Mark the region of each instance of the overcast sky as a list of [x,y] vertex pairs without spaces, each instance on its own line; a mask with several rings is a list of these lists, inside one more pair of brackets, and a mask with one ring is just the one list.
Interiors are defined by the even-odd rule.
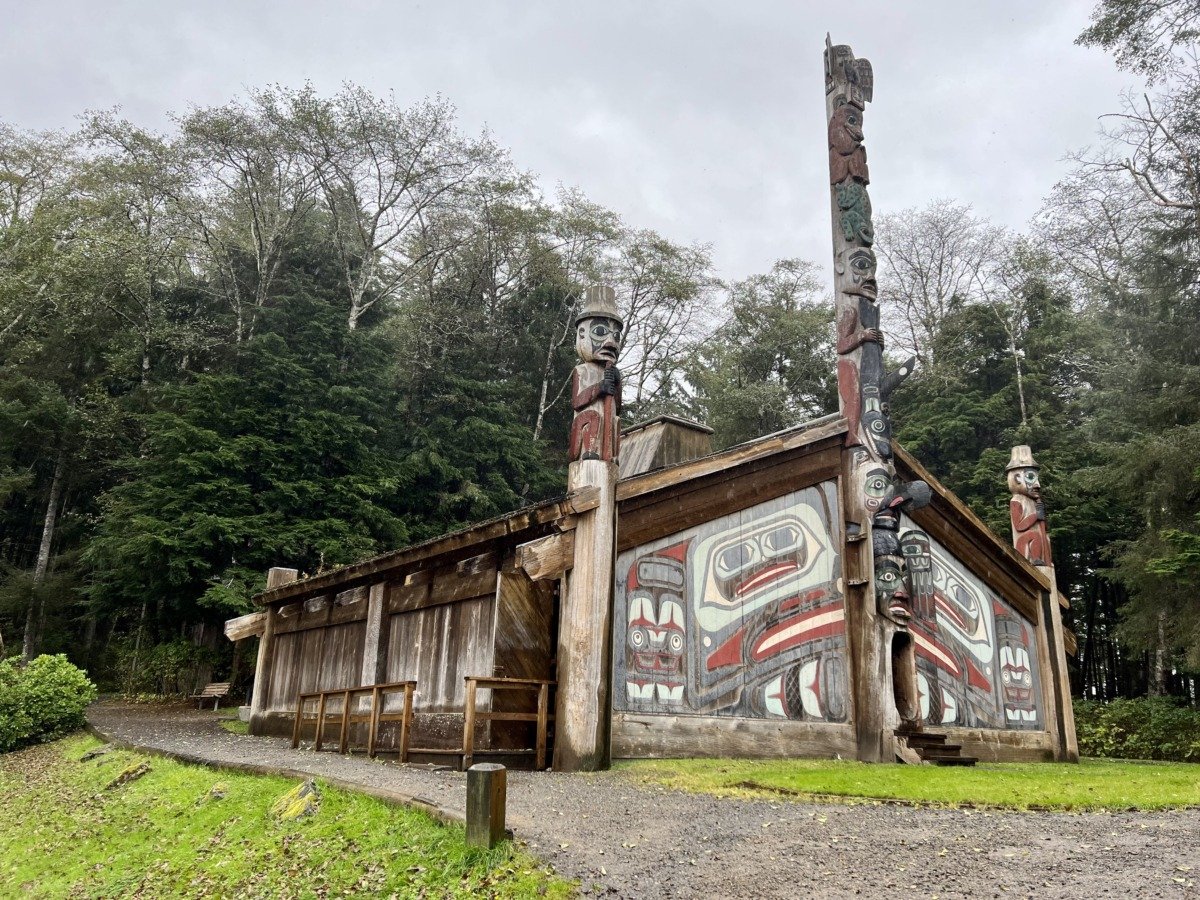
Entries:
[[618,212],[632,225],[655,228],[674,240],[712,243],[721,276],[735,278],[766,270],[777,257],[800,256],[826,265],[830,250],[822,53],[826,31],[874,63],[875,97],[864,119],[876,214],[947,197],[965,201],[996,222],[1020,228],[1066,169],[1063,154],[1093,141],[1099,114],[1115,109],[1120,91],[1132,83],[1102,53],[1073,46],[1094,1],[990,0],[983,2],[855,2],[852,17],[827,0],[649,2],[645,0],[366,2],[225,2],[6,2],[0,57],[0,118],[27,128],[71,127],[81,111],[118,106],[139,124],[166,127],[168,112],[227,101],[247,87],[312,82],[325,93],[349,79],[407,102],[440,92],[457,105],[464,130],[490,129],[521,167],[539,174],[547,191],[563,181]]

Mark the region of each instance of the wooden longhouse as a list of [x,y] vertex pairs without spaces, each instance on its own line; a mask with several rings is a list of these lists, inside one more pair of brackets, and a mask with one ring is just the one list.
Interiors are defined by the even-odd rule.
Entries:
[[[592,635],[608,674],[599,741],[613,758],[716,756],[854,757],[916,760],[905,726],[913,725],[983,760],[1071,760],[1076,754],[1065,660],[1073,636],[1054,625],[1056,596],[1048,577],[1011,549],[902,449],[895,454],[899,476],[929,482],[933,500],[904,518],[905,533],[925,534],[929,551],[913,587],[914,619],[900,646],[881,656],[860,652],[861,619],[872,613],[846,604],[847,587],[866,577],[871,553],[843,516],[846,420],[833,415],[714,454],[707,453],[707,428],[667,417],[626,431],[616,490],[616,555],[611,607],[604,632]],[[542,503],[446,536],[306,579],[279,582],[289,571],[273,569],[271,588],[255,599],[263,611],[226,624],[231,639],[261,634],[250,729],[257,734],[292,734],[299,694],[409,681],[413,684],[409,759],[461,758],[469,677],[556,682],[571,648],[560,645],[562,597],[574,566],[576,526],[598,503],[600,491],[585,487],[564,499]],[[518,764],[536,744],[537,691],[490,690],[478,682],[474,748]],[[402,692],[383,697],[377,746],[387,751],[399,740]],[[873,722],[855,717],[867,694],[885,695],[884,715]],[[365,746],[368,716],[350,720],[349,746]],[[551,693],[551,710],[561,723],[575,712]],[[504,712],[522,714],[521,722],[486,718]],[[367,704],[361,694],[351,700],[352,714]]]

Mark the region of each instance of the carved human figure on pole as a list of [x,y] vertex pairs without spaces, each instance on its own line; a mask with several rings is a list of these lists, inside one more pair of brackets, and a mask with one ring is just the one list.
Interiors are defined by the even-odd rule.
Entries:
[[570,435],[569,461],[596,459],[609,461],[617,459],[619,446],[619,417],[621,409],[621,374],[616,364],[621,348],[623,321],[617,309],[614,289],[606,285],[588,287],[577,320],[576,349],[581,361],[575,368],[572,377],[572,405],[575,412]]
[[1025,444],[1013,447],[1011,457],[1006,469],[1008,486],[1012,492],[1010,511],[1014,545],[1018,552],[1036,566],[1048,566],[1052,564],[1050,546],[1045,518],[1045,509],[1041,497],[1039,467],[1032,455],[1031,448]]

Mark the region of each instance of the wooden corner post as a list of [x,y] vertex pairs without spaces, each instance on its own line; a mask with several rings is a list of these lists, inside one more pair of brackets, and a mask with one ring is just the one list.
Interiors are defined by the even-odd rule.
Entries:
[[[265,611],[266,615],[259,645],[254,678],[249,729],[251,734],[263,734],[273,661],[275,624],[278,616],[277,610],[268,606]],[[268,571],[266,589],[271,590],[298,579],[299,575],[298,570],[289,568],[273,567]]]
[[590,487],[598,490],[599,505],[578,515],[575,531],[572,568],[566,579],[559,617],[557,692],[553,767],[562,771],[590,771],[608,767],[611,718],[611,624],[615,570],[617,461],[621,399],[621,377],[616,365],[621,346],[622,324],[613,289],[607,286],[589,287],[576,320],[576,348],[581,361],[572,375],[572,403],[575,414],[570,437],[568,487],[573,493]]
[[1010,509],[1013,542],[1016,550],[1049,578],[1051,589],[1043,599],[1041,610],[1042,639],[1038,644],[1044,643],[1049,670],[1044,677],[1050,680],[1050,690],[1046,693],[1054,701],[1054,727],[1049,729],[1056,737],[1055,760],[1077,762],[1079,756],[1068,670],[1061,609],[1068,605],[1066,598],[1058,591],[1046,521],[1045,508],[1041,495],[1040,470],[1028,445],[1013,446],[1006,470],[1006,481],[1011,492]]

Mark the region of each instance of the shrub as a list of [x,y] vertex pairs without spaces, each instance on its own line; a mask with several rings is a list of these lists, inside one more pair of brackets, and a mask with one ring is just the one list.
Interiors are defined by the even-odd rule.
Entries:
[[1074,705],[1079,748],[1082,755],[1118,758],[1200,762],[1200,711],[1183,706],[1172,698],[1146,697],[1133,699],[1119,699],[1104,703],[1092,701],[1076,701]]
[[41,655],[22,668],[9,659],[0,663],[0,753],[23,745],[53,739],[84,725],[84,710],[96,696],[96,689],[83,671],[69,662],[64,655]]

